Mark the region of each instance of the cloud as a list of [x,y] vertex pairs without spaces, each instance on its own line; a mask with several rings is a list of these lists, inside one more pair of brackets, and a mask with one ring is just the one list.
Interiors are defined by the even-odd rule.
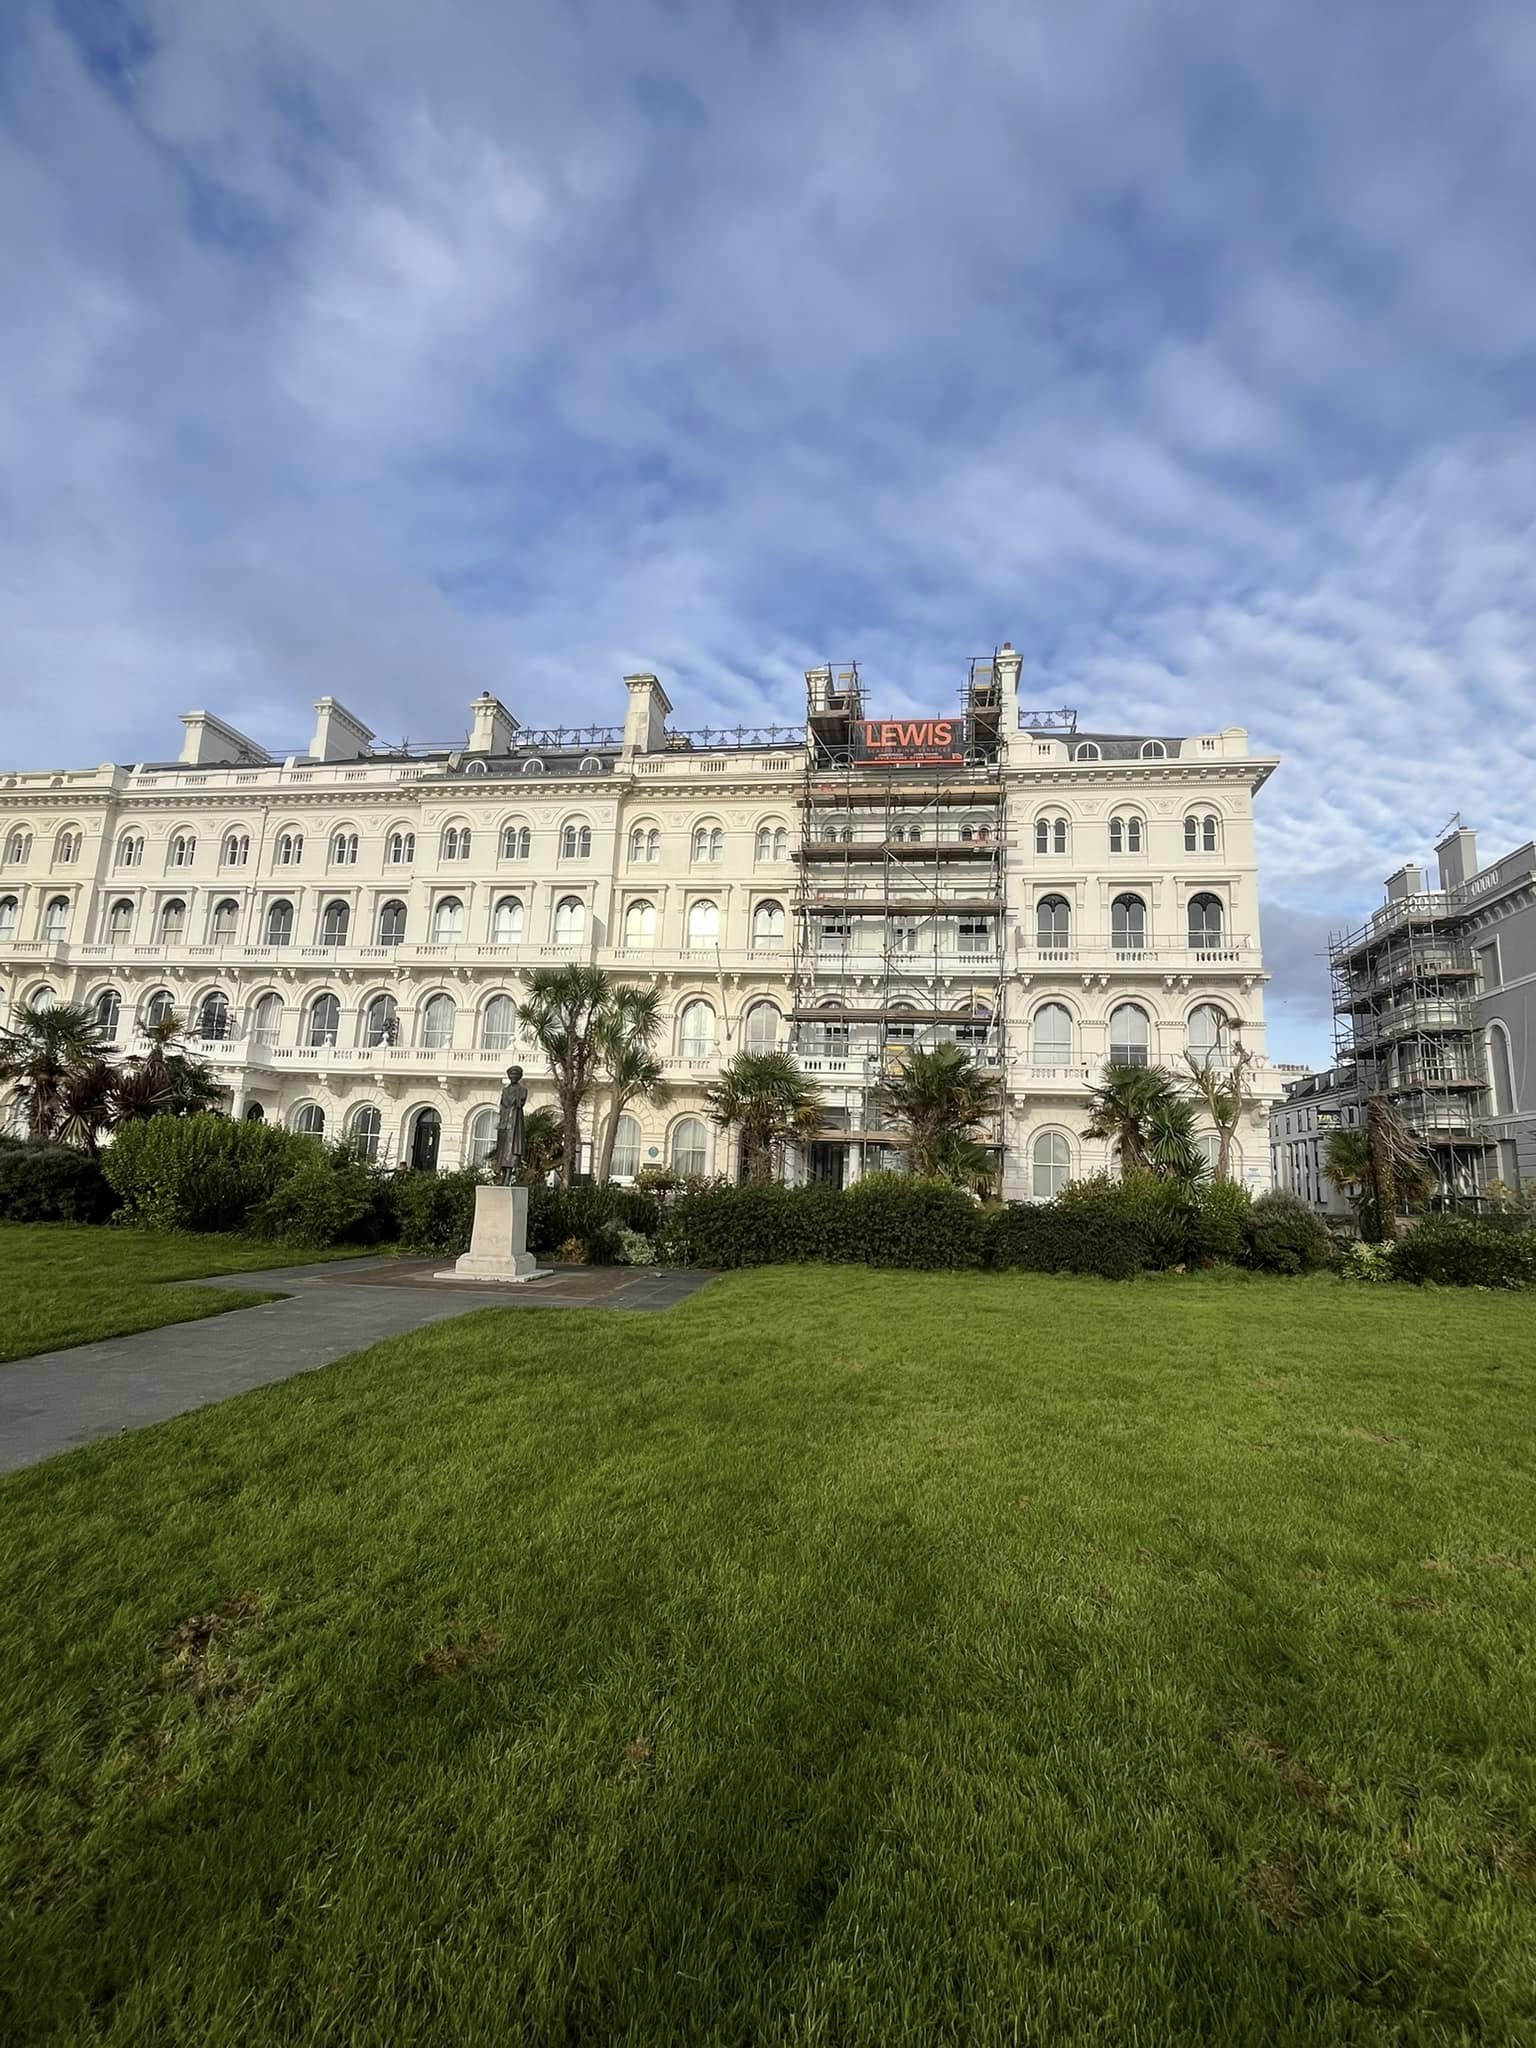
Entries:
[[1385,874],[1460,807],[1493,851],[1528,837],[1536,257],[1527,230],[1536,39],[1518,7],[1237,10],[1105,0],[1053,11],[981,0],[826,9],[598,0],[583,8],[376,0],[23,4],[8,15],[0,74],[0,226],[18,291],[0,342],[0,647],[6,755],[20,764],[165,754],[182,708],[204,701],[278,746],[301,743],[313,695],[332,690],[387,736],[452,737],[478,689],[493,687],[525,717],[612,717],[621,673],[654,666],[690,722],[795,716],[806,664],[855,657],[893,710],[949,703],[971,654],[1012,638],[1032,696],[1106,726],[1196,730],[1240,722],[1284,761],[1258,802],[1278,1048],[1326,1055],[1317,932],[1363,914]]

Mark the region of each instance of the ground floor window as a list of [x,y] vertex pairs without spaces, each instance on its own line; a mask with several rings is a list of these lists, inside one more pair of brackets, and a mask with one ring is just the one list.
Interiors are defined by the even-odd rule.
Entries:
[[1042,1132],[1035,1138],[1032,1149],[1032,1184],[1035,1198],[1048,1200],[1058,1195],[1067,1184],[1070,1174],[1071,1155],[1069,1141],[1061,1132]]

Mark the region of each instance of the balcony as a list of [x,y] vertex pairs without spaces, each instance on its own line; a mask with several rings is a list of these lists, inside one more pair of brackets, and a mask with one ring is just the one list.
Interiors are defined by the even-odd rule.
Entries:
[[1187,932],[1168,937],[1148,935],[1143,942],[1118,941],[1111,936],[1081,936],[1060,947],[1044,946],[1021,939],[1014,959],[1020,972],[1069,970],[1102,971],[1107,968],[1145,969],[1163,972],[1186,972],[1220,967],[1256,972],[1262,965],[1259,944],[1247,934],[1225,934],[1209,943],[1191,944]]

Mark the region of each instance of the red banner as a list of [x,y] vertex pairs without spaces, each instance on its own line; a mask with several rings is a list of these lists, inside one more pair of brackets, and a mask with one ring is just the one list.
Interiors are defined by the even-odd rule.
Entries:
[[949,718],[861,720],[856,726],[859,759],[907,763],[959,763],[963,757],[957,732],[958,721]]

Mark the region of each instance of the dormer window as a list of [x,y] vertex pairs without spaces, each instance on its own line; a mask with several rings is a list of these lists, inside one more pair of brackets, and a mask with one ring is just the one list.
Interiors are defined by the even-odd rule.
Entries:
[[1141,759],[1162,759],[1167,757],[1167,747],[1161,740],[1148,740],[1141,746]]
[[1076,748],[1073,757],[1078,762],[1095,761],[1101,759],[1101,749],[1097,743],[1090,741],[1081,742]]

